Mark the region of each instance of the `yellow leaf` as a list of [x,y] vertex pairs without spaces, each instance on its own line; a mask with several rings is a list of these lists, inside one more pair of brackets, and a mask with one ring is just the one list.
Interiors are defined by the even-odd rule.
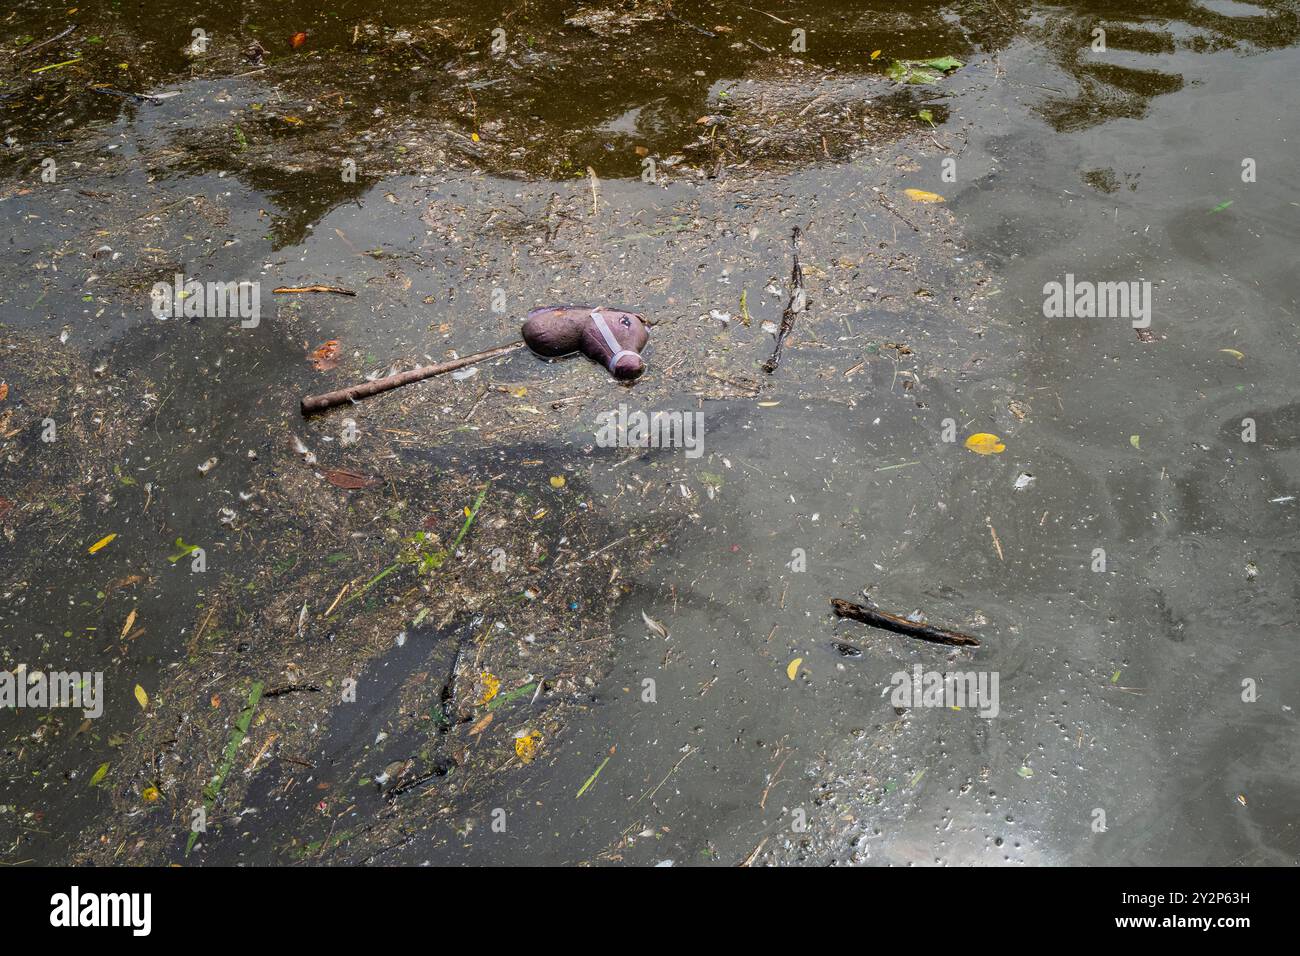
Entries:
[[129,614],[123,626],[120,637],[125,637],[131,629],[137,617],[137,610],[133,609]]
[[1005,450],[1005,446],[996,434],[986,433],[974,433],[965,440],[965,448],[978,454],[987,455],[1001,453]]
[[1239,360],[1243,360],[1245,356],[1243,353],[1235,349],[1227,348],[1223,348],[1218,351],[1229,354]]
[[477,702],[478,705],[484,705],[498,695],[501,681],[494,675],[489,672],[482,672],[480,676],[480,684],[483,688],[483,692]]
[[1136,449],[1140,449],[1140,436],[1136,434],[1131,435],[1129,440],[1131,445]]
[[530,763],[535,757],[542,738],[541,734],[535,730],[521,733],[515,740],[515,748],[516,754],[523,763]]
[[478,133],[474,132],[471,136],[472,141],[476,143],[480,141],[480,137]]
[[566,479],[562,476],[554,476],[549,479],[551,487],[557,490],[564,487],[566,483]]
[[802,657],[797,657],[791,661],[786,670],[787,675],[790,680],[794,680],[802,662]]
[[152,785],[145,788],[142,792],[142,796],[145,801],[150,803],[157,802],[160,796],[160,792],[157,787]]
[[109,544],[117,537],[117,533],[111,533],[90,546],[87,553],[94,554]]
[[134,689],[134,693],[137,700],[142,709],[147,709],[149,705],[149,697],[147,693],[141,685],[137,684]]
[[878,49],[873,51],[870,55],[870,60],[875,60],[879,58],[882,52],[882,51]]
[[937,203],[945,201],[944,197],[935,193],[912,188],[908,188],[903,192],[911,199],[917,202],[928,203]]

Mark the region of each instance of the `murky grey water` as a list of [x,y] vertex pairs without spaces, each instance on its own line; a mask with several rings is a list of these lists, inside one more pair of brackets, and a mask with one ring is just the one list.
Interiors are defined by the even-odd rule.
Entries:
[[[62,860],[124,815],[86,780],[142,718],[132,688],[167,686],[209,589],[156,556],[173,539],[213,541],[216,518],[295,422],[292,397],[318,385],[301,353],[328,337],[361,351],[364,369],[505,341],[514,322],[483,307],[498,282],[516,303],[589,298],[630,303],[659,318],[648,377],[611,402],[705,413],[704,457],[666,448],[633,463],[592,445],[590,415],[564,422],[544,450],[502,455],[566,466],[600,507],[686,489],[686,522],[615,606],[613,655],[545,757],[480,785],[454,813],[392,818],[370,791],[326,823],[283,761],[253,777],[238,826],[249,839],[215,843],[211,861],[286,862],[290,835],[327,840],[320,862],[455,863],[1292,863],[1297,858],[1296,491],[1300,413],[1294,390],[1298,162],[1291,144],[1298,13],[1292,4],[968,4],[874,7],[675,5],[680,19],[576,41],[557,8],[519,14],[538,35],[494,67],[466,41],[514,15],[510,4],[428,21],[412,12],[385,23],[416,31],[418,53],[388,36],[354,58],[368,14],[322,15],[288,4],[215,27],[241,36],[218,49],[233,58],[248,40],[308,30],[320,61],[300,64],[278,92],[252,64],[186,80],[185,31],[97,15],[173,53],[134,59],[113,84],[129,90],[183,89],[183,97],[137,105],[66,86],[7,82],[5,322],[11,332],[105,361],[144,426],[115,454],[165,505],[124,484],[112,500],[67,501],[67,546],[34,551],[21,530],[0,543],[6,569],[0,664],[110,670],[107,714],[89,734],[29,713],[5,714],[0,795],[5,862]],[[789,23],[810,24],[808,62],[837,71],[825,94],[859,109],[848,126],[830,116],[787,157],[749,136],[716,185],[694,120],[777,73],[763,48],[788,42]],[[291,284],[328,278],[366,294],[279,304],[256,331],[150,320],[138,287],[172,271]],[[758,376],[783,299],[761,291],[788,272],[786,230],[804,224],[813,306],[771,386],[755,398],[708,400],[663,370],[699,355],[731,374]],[[1151,281],[1150,342],[1125,318],[1044,318],[1044,283]],[[321,731],[315,775],[377,773],[396,753],[375,738],[400,707],[394,695]],[[916,666],[999,675],[998,716],[941,706],[894,707],[890,679]],[[975,651],[932,646],[832,618],[828,600],[865,591],[884,609],[979,634]],[[110,584],[146,566],[169,577],[141,595],[148,631],[123,654],[97,635],[123,626]],[[898,89],[871,72],[873,49],[887,59],[957,54],[966,64],[937,86]],[[328,135],[360,137],[370,122],[395,168],[367,160],[359,184],[340,183]],[[363,672],[378,685],[384,668],[446,670],[447,648],[429,631]],[[599,168],[601,216],[590,239],[563,240],[586,166]],[[42,191],[38,164],[71,118],[76,185]],[[259,568],[256,532],[223,537],[224,585]],[[637,145],[701,168],[658,187],[639,182]],[[334,135],[298,129],[312,126],[299,92],[347,95]],[[461,125],[464,152],[428,157],[419,123]],[[951,229],[899,195],[905,186],[943,194]],[[537,390],[550,369],[510,364],[483,373]],[[754,328],[702,319],[713,308],[735,309],[745,289]],[[20,6],[21,29],[39,41],[65,24]],[[112,565],[87,567],[84,545],[117,531]],[[593,42],[621,69],[599,77],[573,55]],[[973,455],[961,439],[979,431],[1002,436],[1001,454]],[[899,144],[893,132],[922,108],[937,125]],[[437,95],[440,66],[475,94],[461,102]],[[328,840],[366,827],[387,835],[381,845]],[[405,468],[458,467],[448,447]],[[222,456],[220,485],[194,472],[208,454]],[[133,394],[118,370],[149,377],[152,400]],[[127,254],[121,266],[88,255],[99,241]],[[542,68],[552,89],[513,99]],[[283,631],[255,616],[244,628],[276,641]],[[646,29],[665,46],[627,58]],[[403,142],[422,157],[413,172],[391,150]],[[770,171],[750,180],[743,145]],[[667,626],[667,640],[648,631],[643,613]],[[0,495],[26,504],[16,478]]]

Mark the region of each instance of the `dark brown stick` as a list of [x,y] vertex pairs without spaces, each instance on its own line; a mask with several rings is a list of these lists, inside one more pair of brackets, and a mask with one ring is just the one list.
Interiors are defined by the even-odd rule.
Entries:
[[832,599],[831,603],[837,616],[854,620],[861,623],[932,642],[957,646],[980,646],[980,641],[972,636],[961,633],[914,622],[897,616],[839,599]]
[[524,341],[517,342],[462,357],[451,361],[420,367],[324,394],[304,397],[301,402],[301,411],[304,416],[377,394],[408,384],[446,373],[479,362],[507,354],[523,347]]
[[772,373],[778,367],[785,339],[793,328],[797,313],[806,309],[806,299],[803,276],[799,258],[799,250],[802,232],[796,226],[792,232],[793,260],[791,279],[792,290],[787,305],[784,309],[775,347],[772,355],[763,366],[765,372]]

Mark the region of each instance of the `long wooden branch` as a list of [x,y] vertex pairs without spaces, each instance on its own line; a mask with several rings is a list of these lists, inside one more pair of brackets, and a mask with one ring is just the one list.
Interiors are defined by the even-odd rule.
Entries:
[[980,641],[975,637],[962,633],[910,621],[904,618],[839,599],[832,599],[831,603],[837,616],[850,619],[872,626],[932,642],[957,646],[980,646]]
[[489,359],[508,354],[525,346],[523,340],[512,343],[445,362],[420,367],[324,394],[304,397],[301,401],[301,411],[304,416],[367,397],[468,366]]

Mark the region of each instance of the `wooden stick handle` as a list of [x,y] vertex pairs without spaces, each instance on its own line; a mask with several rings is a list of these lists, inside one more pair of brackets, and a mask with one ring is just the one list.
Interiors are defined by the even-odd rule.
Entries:
[[301,401],[301,412],[305,416],[432,377],[489,359],[504,355],[524,347],[524,341],[517,341],[512,343],[445,362],[421,367],[323,394],[304,397]]

